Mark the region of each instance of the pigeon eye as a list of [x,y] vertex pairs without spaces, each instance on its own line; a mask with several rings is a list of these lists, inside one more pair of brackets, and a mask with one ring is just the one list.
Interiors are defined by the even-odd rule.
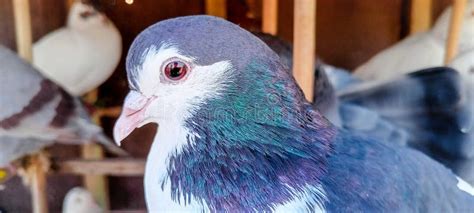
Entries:
[[178,60],[176,60],[168,62],[164,68],[164,73],[167,79],[174,81],[176,81],[180,80],[184,77],[185,77],[189,69],[186,63],[183,62]]

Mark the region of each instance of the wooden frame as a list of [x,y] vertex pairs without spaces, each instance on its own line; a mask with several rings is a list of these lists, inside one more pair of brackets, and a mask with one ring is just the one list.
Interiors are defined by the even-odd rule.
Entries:
[[316,0],[299,0],[294,2],[294,29],[293,36],[294,34],[293,43],[293,74],[297,82],[303,91],[307,100],[312,101],[313,99],[314,75],[316,48]]
[[278,30],[278,0],[263,0],[262,11],[262,32],[267,33],[272,35],[276,35]]
[[430,29],[432,23],[431,18],[432,20],[432,8],[433,0],[411,0],[410,17],[410,25],[409,34],[413,34],[426,31]]

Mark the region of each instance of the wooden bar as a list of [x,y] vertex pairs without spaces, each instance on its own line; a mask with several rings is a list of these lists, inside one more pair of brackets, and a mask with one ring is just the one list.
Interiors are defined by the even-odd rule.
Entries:
[[[108,180],[106,176],[100,175],[89,174],[85,174],[83,178],[85,188],[92,194],[102,208],[107,211],[110,210],[110,202],[108,184]],[[90,143],[92,144],[86,144],[82,146],[82,158],[89,160],[99,160],[104,158],[104,151],[100,145]],[[84,101],[90,104],[94,105],[98,98],[98,89],[95,89],[84,96]],[[96,124],[101,125],[101,117],[97,111],[91,115],[93,120]]]
[[206,14],[219,17],[226,19],[227,17],[227,7],[226,0],[206,0],[205,2],[205,6]]
[[62,174],[87,175],[97,175],[120,176],[143,176],[145,169],[145,159],[108,159],[106,160],[70,160],[58,163],[56,172]]
[[14,21],[15,23],[16,42],[18,55],[24,59],[30,62],[32,61],[32,37],[31,20],[29,0],[13,0]]
[[[26,173],[25,172],[27,182],[30,188],[30,192],[32,197],[32,205],[34,213],[48,213],[47,190],[46,168],[48,168],[48,161],[43,152],[41,152],[26,157],[29,161],[25,169]],[[15,28],[17,51],[20,57],[31,63],[32,61],[32,31],[30,9],[29,0],[13,0],[13,7]]]
[[262,16],[262,32],[267,33],[272,35],[276,35],[277,34],[278,26],[278,0],[263,0],[263,2],[262,9],[263,7]]
[[458,49],[459,38],[463,21],[466,4],[466,0],[454,0],[452,8],[452,10],[449,29],[448,33],[448,37],[446,43],[446,50],[445,54],[444,63],[447,64],[456,56]]
[[68,11],[72,8],[71,7],[74,3],[75,2],[77,1],[75,0],[66,0],[66,5],[65,3],[66,9],[66,11]]
[[48,211],[47,193],[46,168],[48,168],[47,162],[48,162],[47,158],[45,157],[43,153],[40,153],[29,156],[28,158],[30,162],[26,169],[27,180],[28,180],[31,193],[32,197],[32,205],[34,213],[47,213]]
[[122,108],[118,106],[116,107],[111,107],[100,109],[96,109],[96,111],[94,114],[94,120],[98,120],[103,117],[110,117],[115,118],[119,116],[121,112]]
[[294,2],[294,32],[293,67],[293,73],[297,82],[302,89],[307,100],[312,101],[313,99],[314,76],[314,72],[316,48],[316,0],[298,0]]
[[411,0],[410,24],[410,34],[414,34],[419,32],[423,32],[429,30],[431,26],[432,12],[432,6],[433,0]]
[[[103,209],[108,211],[110,208],[110,201],[108,191],[109,193],[108,186],[108,178],[102,175],[88,174],[84,174],[83,180],[84,182],[84,186],[94,197],[98,203]],[[94,144],[86,144],[82,146],[82,157],[85,159],[95,160],[99,160],[104,158],[104,151],[98,144]]]

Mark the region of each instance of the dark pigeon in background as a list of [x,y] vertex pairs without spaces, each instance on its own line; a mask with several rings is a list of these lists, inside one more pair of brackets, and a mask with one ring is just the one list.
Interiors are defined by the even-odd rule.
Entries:
[[[389,143],[393,143],[403,145],[407,144],[407,136],[406,131],[395,126],[390,122],[381,117],[376,111],[363,107],[348,103],[341,104],[336,92],[347,85],[360,81],[355,79],[348,73],[344,70],[334,67],[324,63],[319,59],[315,59],[316,61],[313,106],[319,111],[332,123],[337,126],[371,135],[381,141]],[[254,32],[255,35],[263,41],[274,51],[278,54],[283,64],[291,70],[292,64],[292,45],[289,43],[275,36],[259,32]]]
[[103,135],[101,128],[92,123],[78,99],[71,96],[53,82],[45,78],[29,64],[21,59],[13,52],[5,47],[0,46],[0,104],[1,108],[0,113],[0,167],[5,167],[11,162],[25,155],[33,153],[56,142],[68,144],[83,144],[97,141],[104,145],[110,150],[117,153],[123,154],[123,152],[110,141],[107,137]]
[[[463,130],[464,123],[472,122],[472,113],[474,106],[464,97],[461,78],[455,70],[445,67],[440,67],[425,69],[393,79],[384,81],[363,81],[355,77],[346,70],[322,63],[319,59],[315,71],[314,106],[321,111],[324,116],[337,125],[338,123],[333,121],[335,117],[341,121],[341,126],[348,129],[368,134],[384,142],[400,144],[407,144],[421,151],[446,165],[467,181],[474,185],[474,158],[470,157],[474,154],[474,134]],[[291,68],[292,58],[292,46],[287,42],[275,36],[263,33],[254,33],[278,54],[284,63]],[[327,108],[338,109],[339,117],[329,116]]]
[[[422,70],[401,76],[395,79],[373,85],[373,82],[357,83],[340,91],[339,95],[341,102],[369,109],[376,112],[396,126],[407,131],[409,145],[423,152],[446,165],[456,173],[470,183],[474,185],[474,132],[464,128],[465,121],[472,122],[474,107],[466,97],[462,85],[461,75],[455,70],[445,67],[437,67]],[[372,84],[369,88],[365,85]]]
[[370,136],[341,129],[333,125],[308,103],[291,74],[272,50],[260,40],[240,27],[225,20],[209,16],[188,16],[163,21],[149,27],[137,36],[129,51],[126,64],[130,90],[124,103],[123,111],[114,128],[114,136],[118,144],[136,128],[151,122],[159,123],[159,127],[147,160],[145,175],[145,191],[149,211],[240,212],[461,212],[474,210],[474,189],[442,165],[421,153],[406,147],[380,142]]

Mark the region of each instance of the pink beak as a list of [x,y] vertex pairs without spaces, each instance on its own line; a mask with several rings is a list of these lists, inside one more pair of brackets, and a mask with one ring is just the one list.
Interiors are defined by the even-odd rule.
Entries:
[[123,108],[121,114],[116,123],[114,127],[113,133],[115,142],[120,146],[122,140],[132,133],[135,128],[139,128],[146,119],[145,113],[148,106],[156,99],[155,95],[149,98],[135,91],[131,91],[127,96],[125,100]]

